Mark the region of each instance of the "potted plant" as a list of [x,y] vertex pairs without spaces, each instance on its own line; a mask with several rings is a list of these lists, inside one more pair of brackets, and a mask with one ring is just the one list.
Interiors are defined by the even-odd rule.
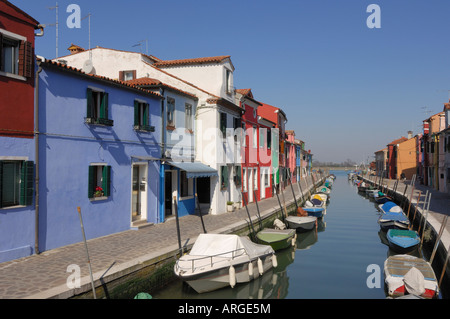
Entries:
[[94,197],[100,197],[104,196],[104,193],[102,187],[98,186],[95,188]]
[[229,212],[233,212],[234,210],[234,204],[233,206],[234,202],[232,201],[227,201],[227,211]]

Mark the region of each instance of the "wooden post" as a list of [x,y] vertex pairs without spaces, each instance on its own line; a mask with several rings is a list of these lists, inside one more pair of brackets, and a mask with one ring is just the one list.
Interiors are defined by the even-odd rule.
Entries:
[[260,213],[257,199],[256,195],[255,190],[253,190],[255,201],[256,206],[257,210],[258,218],[259,218],[260,230],[262,230],[263,229],[262,224],[261,217]]
[[419,205],[421,195],[421,191],[419,191],[418,198],[416,203],[415,208],[413,219],[409,228],[410,229],[414,228],[413,227],[413,226],[415,219],[416,214],[418,205]]
[[78,212],[79,216],[82,233],[85,247],[87,259],[88,266],[90,275],[92,291],[93,293],[94,299],[96,299],[96,295],[93,277],[90,260],[87,243],[86,240],[84,228],[82,218],[81,212],[81,208],[79,207],[77,207]]
[[415,189],[414,185],[413,185],[410,198],[409,203],[407,216],[409,219],[409,213],[411,205],[413,193],[414,191],[414,187]]
[[444,263],[442,271],[439,282],[438,287],[439,289],[441,286],[441,285],[443,278],[444,274],[446,270],[447,265],[449,258],[450,244],[447,250],[447,257],[445,263]]
[[177,233],[179,249],[181,254],[183,254],[181,243],[181,239],[179,223],[178,209],[177,206],[176,196],[173,196],[173,204],[175,208],[176,222]]
[[422,224],[422,221],[423,215],[425,211],[425,207],[427,200],[429,192],[428,189],[426,192],[424,201],[422,209],[421,218],[420,217],[418,232],[420,232]]
[[202,215],[202,213],[201,209],[200,204],[197,193],[195,193],[195,195],[197,203],[199,209],[199,213],[201,220],[202,226],[204,233],[207,233],[204,223]]
[[256,240],[256,233],[254,229],[253,224],[251,220],[251,218],[248,208],[246,201],[243,195],[242,197],[246,210],[249,220],[250,225],[252,230],[254,240],[255,238]]
[[430,263],[431,265],[435,256],[436,251],[444,229],[445,229],[446,223],[447,223],[448,215],[445,215],[444,219],[443,219],[439,233],[434,246],[430,260]]

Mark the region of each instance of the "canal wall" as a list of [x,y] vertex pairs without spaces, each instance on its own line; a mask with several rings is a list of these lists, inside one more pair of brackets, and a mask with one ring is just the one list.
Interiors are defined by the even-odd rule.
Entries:
[[[447,262],[450,245],[450,224],[445,216],[450,215],[450,197],[435,190],[421,185],[411,185],[410,181],[402,181],[381,179],[376,176],[360,175],[358,177],[367,183],[382,190],[394,199],[395,202],[403,208],[413,226],[414,230],[418,231],[423,240],[425,258],[432,263],[433,268],[439,281],[442,274],[443,274],[442,282],[446,284],[446,287],[440,287],[448,292],[450,289],[450,264]],[[431,196],[429,205],[425,198],[427,193]],[[445,271],[442,270],[445,264]]]
[[[95,280],[96,298],[105,298],[120,299],[129,298],[140,292],[151,293],[160,289],[172,281],[178,279],[174,276],[173,267],[180,255],[189,251],[192,247],[199,233],[183,242],[181,252],[177,244],[164,247],[150,254],[144,255],[137,260],[130,261],[121,265],[121,269],[110,275],[102,275],[99,280]],[[242,236],[251,236],[253,231],[258,232],[262,228],[272,226],[275,219],[283,220],[282,214],[294,212],[297,205],[301,207],[309,197],[311,191],[323,184],[325,177],[319,178],[314,184],[312,180],[307,183],[302,183],[300,188],[298,184],[287,185],[284,191],[279,194],[279,203],[276,195],[257,203],[248,204],[248,214],[245,206],[232,213],[225,213],[218,216],[207,215],[203,217],[207,232],[226,234],[236,234]],[[94,298],[90,282],[86,276],[80,288],[70,291],[66,291],[51,298],[74,298],[81,299]],[[210,230],[211,226],[208,220],[221,216],[221,228]],[[189,227],[186,223],[194,223],[198,224],[198,220],[189,219],[188,216],[179,219],[184,231]],[[229,214],[242,216],[236,222],[230,222]],[[97,273],[94,279],[101,274]]]

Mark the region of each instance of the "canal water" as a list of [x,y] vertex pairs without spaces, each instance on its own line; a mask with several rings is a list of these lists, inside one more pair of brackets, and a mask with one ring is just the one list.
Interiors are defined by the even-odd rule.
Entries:
[[[160,291],[152,293],[153,298],[164,299],[212,299],[216,298],[227,299],[237,298],[242,299],[260,299],[264,298],[287,299],[386,299],[383,269],[384,262],[392,253],[387,245],[387,241],[377,222],[380,213],[375,202],[358,193],[355,185],[349,181],[345,171],[332,171],[336,176],[331,193],[331,198],[324,217],[319,223],[317,231],[312,231],[298,235],[296,246],[277,252],[278,267],[273,269],[257,279],[247,284],[240,284],[232,288],[225,288],[210,293],[198,294],[186,284],[177,279]],[[421,251],[415,251],[415,255],[420,256]]]

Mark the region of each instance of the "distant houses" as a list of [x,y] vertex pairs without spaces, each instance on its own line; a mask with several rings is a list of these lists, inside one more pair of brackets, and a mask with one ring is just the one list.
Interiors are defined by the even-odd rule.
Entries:
[[417,182],[445,193],[450,193],[450,103],[445,103],[443,110],[431,116],[423,121],[423,131],[412,137],[412,132],[408,132],[408,137],[403,136],[386,145],[386,148],[375,152],[376,175],[392,179],[412,179],[414,175]]
[[0,39],[2,58],[0,65],[0,195],[0,262],[27,256],[81,241],[77,207],[81,209],[88,239],[95,238],[164,222],[171,217],[197,214],[199,209],[210,214],[224,214],[230,201],[237,207],[273,196],[288,185],[290,180],[295,183],[311,174],[312,153],[305,150],[305,142],[297,138],[294,131],[286,129],[287,116],[281,108],[259,101],[250,89],[235,89],[234,84],[235,67],[228,55],[172,60],[165,60],[141,53],[98,47],[87,50],[75,44],[70,45],[68,55],[49,60],[34,54],[34,36],[43,36],[43,27],[25,12],[5,0],[0,0]]

